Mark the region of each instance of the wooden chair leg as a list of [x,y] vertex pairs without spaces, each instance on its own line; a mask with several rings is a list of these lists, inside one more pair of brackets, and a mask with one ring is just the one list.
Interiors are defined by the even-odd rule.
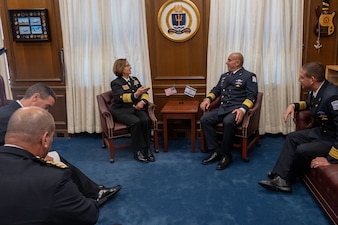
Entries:
[[159,152],[159,148],[158,137],[158,130],[154,130],[154,150],[157,154]]
[[113,139],[108,139],[109,146],[107,147],[109,147],[110,159],[110,163],[114,163],[114,149],[115,151],[114,147],[114,143]]
[[106,148],[107,147],[105,141],[105,136],[104,132],[101,133],[102,139],[102,148]]
[[259,130],[256,130],[255,135],[255,139],[256,141],[255,142],[256,146],[260,146],[260,139]]
[[201,132],[200,135],[200,149],[202,152],[205,151],[204,135],[202,130],[199,132]]
[[248,156],[248,138],[242,138],[242,147],[241,145],[242,151],[242,161],[243,159],[246,163],[247,162],[249,161]]

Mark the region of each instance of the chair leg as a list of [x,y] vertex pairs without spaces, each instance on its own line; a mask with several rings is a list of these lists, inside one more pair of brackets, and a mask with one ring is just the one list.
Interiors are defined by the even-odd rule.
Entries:
[[200,149],[203,153],[205,150],[205,144],[203,131],[201,129],[200,134]]
[[157,154],[159,152],[159,148],[158,137],[158,130],[154,130],[154,150]]
[[255,142],[256,146],[260,146],[260,137],[258,129],[255,133],[255,139],[256,141]]
[[101,135],[102,137],[102,148],[106,148],[105,137],[105,135],[103,131]]
[[248,146],[247,141],[248,143],[248,138],[242,138],[242,160],[246,162],[248,162],[249,161],[248,156]]
[[109,146],[107,147],[109,147],[110,159],[110,163],[114,163],[114,149],[115,151],[114,147],[114,143],[113,139],[108,139]]

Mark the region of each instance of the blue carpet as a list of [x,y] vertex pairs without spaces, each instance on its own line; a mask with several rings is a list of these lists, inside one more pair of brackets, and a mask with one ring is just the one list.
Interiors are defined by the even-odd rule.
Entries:
[[[115,163],[109,163],[109,150],[101,148],[101,140],[99,135],[78,135],[71,138],[62,138],[58,137],[54,139],[53,150],[57,150],[60,154],[83,171],[87,175],[96,182],[108,186],[119,184],[123,186],[117,196],[101,208],[98,225],[111,225],[117,223],[125,225],[248,225],[267,225],[292,224],[303,225],[319,224],[323,225],[331,224],[328,218],[300,180],[294,182],[292,194],[266,191],[256,183],[261,179],[266,179],[266,172],[272,168],[281,148],[284,140],[283,136],[264,135],[261,139],[261,146],[252,148],[249,154],[250,162],[246,163],[241,160],[239,150],[234,150],[233,156],[234,160],[230,167],[222,171],[215,170],[216,164],[201,166],[201,160],[209,155],[200,152],[198,146],[196,153],[191,153],[190,141],[185,139],[169,140],[169,152],[165,153],[161,149],[159,154],[155,154],[156,162],[143,164],[133,160],[131,148],[121,148],[116,150]],[[118,142],[125,142],[131,139],[117,139]]]

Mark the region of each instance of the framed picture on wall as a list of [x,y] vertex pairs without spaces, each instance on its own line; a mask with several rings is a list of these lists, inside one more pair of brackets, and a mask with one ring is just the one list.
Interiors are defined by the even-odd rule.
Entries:
[[48,22],[48,13],[47,9],[17,9],[15,10],[9,10],[9,14],[11,23],[13,37],[13,41],[19,42],[36,41],[50,41],[50,34]]

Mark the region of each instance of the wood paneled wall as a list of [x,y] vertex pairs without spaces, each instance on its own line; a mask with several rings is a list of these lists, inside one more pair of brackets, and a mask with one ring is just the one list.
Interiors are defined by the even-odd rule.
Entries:
[[[192,0],[198,9],[200,14],[200,26],[194,37],[184,42],[175,42],[168,39],[160,32],[157,20],[159,11],[161,7],[167,0],[146,0],[146,7],[148,40],[153,88],[154,101],[157,105],[156,116],[162,122],[162,118],[160,111],[168,99],[181,100],[191,100],[191,97],[184,95],[184,89],[187,84],[197,89],[197,93],[194,99],[200,101],[204,98],[206,90],[207,58],[207,44],[210,4],[210,0]],[[178,93],[169,97],[165,96],[164,89],[175,85]]]
[[[333,18],[333,22],[335,29],[334,33],[330,36],[326,37],[320,37],[319,40],[322,46],[318,51],[314,46],[316,45],[317,37],[315,30],[318,19],[316,12],[316,7],[322,7],[322,0],[304,0],[304,18],[303,53],[303,63],[314,61],[318,61],[326,65],[334,65],[338,64],[338,37],[337,33],[338,27],[338,14]],[[329,12],[334,12],[338,13],[338,0],[330,0],[329,3],[330,3]],[[301,90],[301,99],[307,99],[307,90]]]
[[[315,47],[317,39],[317,34],[315,33],[316,23],[318,20],[316,13],[316,7],[320,7],[321,10],[322,0],[304,0],[304,34],[303,39],[304,43],[303,56],[303,62],[315,61],[319,61],[326,65],[338,64],[338,42],[337,27],[338,15],[335,16],[333,21],[335,28],[335,32],[331,36],[325,37],[320,37],[320,42],[322,46],[319,52]],[[330,0],[329,13],[334,11],[338,14],[338,0]]]
[[[63,45],[62,40],[62,32],[61,28],[59,4],[58,0],[31,0],[27,1],[19,0],[0,0],[0,12],[4,33],[5,48],[7,49],[7,54],[10,77],[11,87],[14,99],[21,99],[28,87],[38,82],[43,82],[50,86],[55,92],[58,98],[51,110],[55,120],[57,133],[61,133],[65,136],[68,136],[67,129],[66,98],[66,87],[62,61],[61,57]],[[51,40],[49,41],[25,42],[15,42],[12,37],[11,23],[8,10],[33,9],[39,8],[44,8],[48,10],[48,17]]]

